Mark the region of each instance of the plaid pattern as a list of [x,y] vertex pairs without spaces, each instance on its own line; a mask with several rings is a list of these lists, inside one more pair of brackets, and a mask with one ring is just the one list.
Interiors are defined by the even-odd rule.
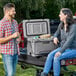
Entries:
[[19,47],[22,48],[24,48],[24,40],[23,29],[23,23],[21,22],[18,27],[21,38],[21,42],[19,43]]
[[[12,34],[12,30],[11,28],[12,24],[8,21],[10,20],[6,20],[4,17],[0,22],[0,38],[7,37]],[[13,55],[14,53],[14,42],[12,38],[11,40],[10,40],[6,43],[0,44],[0,53],[6,54],[10,54]],[[12,22],[15,28],[15,32],[18,32],[18,25],[17,20],[16,22],[13,18]],[[18,54],[20,54],[19,49],[19,44],[17,42]]]

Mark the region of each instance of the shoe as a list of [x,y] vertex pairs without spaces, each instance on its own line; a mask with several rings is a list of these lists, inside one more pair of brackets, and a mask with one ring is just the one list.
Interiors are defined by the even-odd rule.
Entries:
[[49,75],[43,72],[41,72],[41,76],[47,76]]

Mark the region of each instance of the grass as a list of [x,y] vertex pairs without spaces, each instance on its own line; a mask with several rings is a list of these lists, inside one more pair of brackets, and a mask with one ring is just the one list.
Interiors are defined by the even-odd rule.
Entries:
[[[23,70],[19,64],[17,66],[16,76],[35,76],[36,74],[36,69],[31,66],[30,68],[30,65],[27,65],[28,68],[24,69]],[[3,69],[3,64],[2,59],[0,54],[0,76],[4,76],[5,74],[4,67]]]
[[31,68],[23,69],[19,66],[21,65],[17,65],[17,69],[16,76],[35,76],[36,71],[34,70],[36,69],[29,67]]
[[[36,76],[36,68],[35,67],[30,65],[27,65],[25,66],[29,68],[24,69],[23,70],[19,64],[18,63],[17,67],[16,76]],[[3,64],[1,56],[0,57],[0,76],[4,76],[5,74],[4,67],[3,69]],[[73,70],[76,71],[76,66],[71,65],[73,66],[68,66],[68,67],[72,72]],[[63,70],[61,71],[64,72],[65,75],[63,76],[70,76],[70,72],[67,72]]]

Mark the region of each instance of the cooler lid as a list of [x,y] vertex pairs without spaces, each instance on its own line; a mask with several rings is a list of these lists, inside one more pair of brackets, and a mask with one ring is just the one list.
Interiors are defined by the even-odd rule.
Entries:
[[45,34],[50,34],[50,28],[49,19],[35,19],[31,20],[23,20],[23,27],[24,37],[30,37],[37,36]]

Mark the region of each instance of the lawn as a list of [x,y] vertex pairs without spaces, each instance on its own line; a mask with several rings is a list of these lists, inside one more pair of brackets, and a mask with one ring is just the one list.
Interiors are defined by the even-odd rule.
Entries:
[[[30,65],[26,65],[26,69],[22,69],[20,65],[18,63],[17,68],[16,76],[36,76],[36,67]],[[5,72],[4,73],[3,63],[0,55],[0,76],[4,76]],[[68,67],[72,72],[72,70],[76,71],[76,66],[68,66]],[[63,69],[62,73],[63,71],[65,75],[63,76],[70,76],[69,73],[70,72],[65,72]],[[27,67],[28,67],[28,68],[27,69]]]
[[[17,69],[16,76],[35,76],[36,74],[36,69],[31,66],[30,65],[26,66],[29,68],[23,69],[22,69],[20,65],[17,65]],[[3,66],[3,63],[0,55],[0,76],[4,76],[5,74]],[[30,66],[30,68],[28,67]]]

